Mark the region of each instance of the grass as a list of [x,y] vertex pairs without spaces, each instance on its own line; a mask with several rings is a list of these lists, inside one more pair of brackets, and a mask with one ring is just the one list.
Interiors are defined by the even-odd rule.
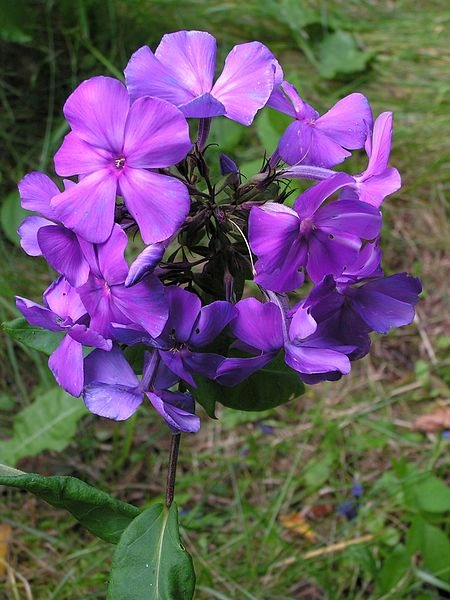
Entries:
[[[207,29],[218,37],[222,53],[237,42],[258,38],[270,46],[309,102],[324,110],[344,94],[358,89],[369,97],[375,113],[393,109],[395,120],[392,162],[402,173],[403,189],[385,202],[383,248],[387,273],[409,270],[422,277],[424,292],[415,324],[374,340],[371,354],[340,382],[310,387],[305,396],[266,414],[244,413],[223,409],[216,422],[203,416],[201,433],[183,437],[176,493],[184,542],[193,556],[198,579],[197,598],[277,600],[288,599],[434,599],[450,597],[449,574],[441,560],[450,527],[447,510],[424,511],[420,494],[426,476],[449,482],[448,440],[439,433],[423,433],[415,430],[414,417],[449,404],[450,342],[448,314],[450,150],[448,67],[450,63],[447,35],[450,13],[444,0],[402,0],[382,5],[365,2],[323,2],[308,5],[319,13],[319,22],[304,24],[296,2],[250,1],[244,10],[236,0],[212,5],[201,0],[179,3],[157,0],[150,4],[129,1],[79,2],[73,15],[73,3],[41,1],[28,8],[29,20],[22,18],[19,28],[28,41],[2,42],[0,90],[1,196],[6,199],[24,173],[38,168],[51,171],[51,158],[66,131],[60,111],[66,97],[78,82],[93,74],[117,75],[133,51],[144,43],[156,44],[164,32],[182,28]],[[85,599],[104,598],[112,548],[79,528],[70,517],[27,495],[3,489],[0,522],[13,528],[1,598]],[[132,424],[111,424],[88,416],[67,450],[23,459],[19,468],[44,474],[72,474],[99,485],[121,499],[141,505],[163,494],[169,439],[155,415],[142,409]],[[49,384],[44,358],[2,336],[0,370],[0,436],[8,437],[14,414],[29,404],[34,388]],[[14,318],[13,293],[36,299],[51,277],[43,263],[27,257],[7,238],[0,238],[0,320]],[[322,79],[314,61],[318,55],[317,38],[336,25],[354,34],[360,46],[374,56],[366,70],[343,78]],[[244,136],[232,153],[239,162],[261,157],[261,142]],[[351,490],[356,480],[364,487],[356,518],[348,519],[337,510],[344,502],[354,501]],[[282,525],[292,515],[298,527]]]

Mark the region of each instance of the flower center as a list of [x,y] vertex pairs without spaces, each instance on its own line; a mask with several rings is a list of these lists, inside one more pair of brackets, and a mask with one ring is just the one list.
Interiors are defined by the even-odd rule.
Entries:
[[114,161],[115,167],[120,170],[123,169],[123,168],[125,164],[125,157],[119,157],[121,158],[116,158]]

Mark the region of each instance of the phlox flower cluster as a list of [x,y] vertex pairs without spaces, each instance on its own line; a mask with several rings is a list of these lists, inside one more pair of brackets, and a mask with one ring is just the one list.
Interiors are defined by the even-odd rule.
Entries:
[[[388,166],[392,132],[392,113],[384,112],[374,120],[369,102],[361,93],[349,94],[321,116],[284,77],[281,66],[267,47],[257,41],[236,45],[228,55],[221,73],[216,79],[216,40],[207,32],[181,31],[165,35],[154,52],[145,46],[134,53],[125,69],[125,83],[102,75],[82,82],[67,99],[63,112],[71,129],[53,158],[57,175],[64,178],[60,185],[44,173],[31,172],[18,184],[23,208],[32,211],[19,228],[22,247],[31,256],[42,256],[59,275],[43,294],[43,304],[17,297],[17,307],[30,324],[53,332],[59,342],[48,363],[57,383],[73,396],[82,396],[91,413],[122,421],[134,413],[147,398],[173,431],[197,432],[201,423],[195,413],[196,390],[202,377],[224,388],[239,385],[282,353],[287,366],[306,384],[338,379],[351,370],[351,362],[368,354],[371,334],[411,323],[421,287],[419,280],[404,273],[385,276],[381,266],[380,234],[382,223],[380,208],[384,198],[401,188],[399,171]],[[212,119],[224,117],[250,127],[258,110],[279,110],[292,118],[274,153],[265,160],[259,173],[246,181],[231,156],[213,154],[207,144]],[[351,156],[355,149],[367,156],[366,170],[356,174],[333,169]],[[292,180],[304,179],[309,187],[295,197],[290,191]]]

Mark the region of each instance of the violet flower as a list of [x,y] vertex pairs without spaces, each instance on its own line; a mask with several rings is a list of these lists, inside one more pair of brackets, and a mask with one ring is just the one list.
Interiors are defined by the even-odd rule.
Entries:
[[189,211],[190,200],[187,188],[177,179],[150,170],[168,167],[182,160],[191,148],[187,123],[182,113],[174,106],[158,98],[140,98],[131,105],[126,88],[121,82],[109,77],[95,77],[81,83],[64,104],[64,114],[72,129],[54,157],[57,174],[64,176],[80,175],[79,184],[52,198],[52,207],[63,224],[91,242],[101,243],[107,240],[113,229],[116,195],[123,196],[126,207],[138,224],[144,242],[149,244],[167,239],[181,226]]
[[296,88],[285,80],[281,85],[273,91],[267,105],[294,118],[294,122],[290,124],[280,139],[276,153],[285,162],[291,166],[298,163],[328,168],[336,165],[342,162],[352,154],[347,151],[362,148],[371,129],[373,119],[370,106],[367,99],[361,93],[353,93],[340,100],[327,112],[322,116],[299,96]]
[[145,353],[143,373],[140,381],[118,347],[114,346],[110,352],[94,351],[85,359],[85,385],[83,391],[83,398],[88,409],[94,414],[119,421],[124,420],[134,414],[146,396],[168,424],[173,431],[196,432],[200,429],[200,419],[194,414],[195,406],[193,398],[189,393],[173,392],[166,389],[159,389],[159,385],[168,377],[162,372],[166,369],[160,362],[156,351]]
[[[21,245],[27,254],[34,256],[43,256],[52,267],[59,273],[65,276],[71,285],[77,287],[85,283],[89,274],[89,265],[83,253],[83,239],[59,223],[49,201],[61,192],[54,182],[45,174],[38,172],[33,172],[26,175],[18,184],[22,207],[28,210],[37,212],[44,216],[32,215],[25,218],[18,230]],[[66,190],[74,183],[66,181]]]
[[278,292],[291,291],[303,284],[304,276],[304,267],[312,281],[319,281],[327,274],[341,274],[343,267],[355,260],[362,245],[362,240],[373,240],[379,233],[381,226],[381,216],[378,210],[364,202],[349,200],[339,200],[322,206],[325,201],[335,192],[352,181],[351,177],[344,173],[339,173],[334,176],[317,184],[298,196],[292,208],[276,203],[269,203],[263,206],[252,208],[249,220],[249,243],[258,260],[255,266],[257,273],[255,281],[267,289]]
[[397,169],[388,167],[389,156],[391,147],[392,131],[392,112],[384,112],[377,117],[374,124],[372,136],[367,138],[365,147],[369,159],[367,169],[359,175],[353,175],[354,183],[344,187],[339,197],[348,200],[359,199],[378,208],[387,196],[399,190],[401,186],[401,178]]
[[[236,306],[238,314],[230,325],[233,334],[240,340],[252,347],[266,353],[277,353],[280,349],[284,349],[285,355],[285,362],[299,374],[300,378],[307,379],[311,376],[316,376],[316,381],[332,378],[336,378],[334,374],[347,374],[350,370],[350,362],[345,353],[350,349],[346,346],[337,344],[333,341],[322,336],[317,323],[311,315],[308,309],[300,305],[293,311],[288,311],[287,307],[283,307],[283,300],[274,294],[270,294],[275,301],[263,303],[254,298],[247,298],[238,302]],[[218,381],[228,370],[228,366],[225,361],[218,369]]]
[[94,246],[86,244],[86,256],[89,262],[91,271],[87,282],[77,290],[91,318],[91,327],[103,335],[114,338],[114,330],[111,323],[125,324],[140,324],[152,337],[160,334],[167,320],[168,309],[163,286],[157,277],[151,274],[131,288],[126,287],[125,283],[128,275],[128,265],[124,257],[124,252],[128,241],[125,232],[116,224],[109,239],[105,242]]
[[152,96],[164,99],[178,107],[186,117],[210,118],[222,115],[245,125],[250,125],[257,111],[265,105],[273,89],[282,79],[281,69],[273,55],[265,45],[255,41],[235,46],[227,56],[222,73],[214,84],[213,80],[216,63],[216,40],[211,34],[201,31],[180,31],[164,35],[154,54],[148,46],[144,46],[133,54],[125,70],[126,82],[132,100],[145,96]]
[[49,367],[59,385],[73,396],[79,396],[82,390],[84,377],[83,358],[83,345],[108,350],[112,348],[112,342],[87,325],[88,317],[86,310],[77,291],[61,276],[44,293],[43,298],[46,306],[42,306],[24,298],[16,297],[16,303],[17,307],[30,324],[55,332],[61,332],[66,334],[57,348],[51,355],[49,359]]
[[169,306],[169,318],[162,334],[155,341],[158,348],[160,357],[168,368],[191,386],[197,387],[192,374],[199,374],[209,379],[214,379],[217,369],[224,357],[218,354],[204,351],[215,339],[236,315],[236,310],[233,305],[226,301],[216,301],[203,307],[198,296],[181,288],[170,286],[165,289]]

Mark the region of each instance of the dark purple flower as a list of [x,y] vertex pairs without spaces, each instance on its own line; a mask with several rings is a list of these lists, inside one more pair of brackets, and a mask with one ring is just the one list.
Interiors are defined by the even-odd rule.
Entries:
[[118,347],[114,346],[110,352],[94,351],[85,360],[85,385],[83,391],[83,398],[88,409],[94,414],[119,421],[127,419],[135,412],[146,396],[174,431],[195,432],[200,429],[200,419],[194,414],[195,406],[193,398],[189,393],[174,392],[164,389],[158,389],[158,385],[167,380],[166,367],[161,364],[156,351],[146,352],[142,377],[138,378]]
[[74,396],[79,396],[82,390],[84,377],[83,360],[83,345],[107,350],[111,350],[112,342],[87,325],[87,317],[86,310],[77,292],[62,276],[46,290],[43,297],[46,306],[42,306],[24,298],[16,297],[16,303],[17,307],[30,324],[55,332],[61,332],[66,334],[57,348],[51,355],[49,359],[49,367],[58,383],[63,389]]
[[126,207],[138,224],[143,240],[149,244],[167,239],[180,227],[189,211],[190,201],[187,189],[179,180],[150,170],[168,167],[182,160],[191,148],[187,123],[182,113],[174,106],[158,98],[140,98],[131,105],[126,88],[121,82],[109,77],[95,77],[81,83],[64,104],[64,113],[72,129],[54,157],[57,174],[64,176],[80,175],[79,184],[52,198],[52,206],[55,213],[65,226],[92,243],[105,242],[111,233],[114,222],[116,195],[123,196]]
[[[265,353],[275,353],[284,348],[285,362],[299,374],[301,378],[312,376],[317,376],[316,381],[327,379],[335,373],[344,374],[350,372],[350,362],[345,354],[346,348],[341,348],[331,340],[321,336],[317,323],[305,307],[298,305],[294,311],[288,311],[274,293],[270,295],[275,300],[263,304],[254,298],[246,298],[237,303],[236,308],[239,314],[232,322],[230,327],[234,335],[248,345]],[[227,368],[225,362],[218,370],[219,377]]]
[[155,340],[162,360],[171,371],[192,386],[197,387],[192,375],[196,373],[210,379],[214,379],[218,367],[225,357],[203,350],[212,343],[215,339],[236,315],[236,310],[231,303],[224,301],[216,301],[203,307],[198,296],[181,288],[170,286],[165,289],[169,306],[169,318],[162,334]]
[[143,327],[150,335],[155,337],[161,333],[167,320],[168,308],[162,284],[156,276],[150,275],[132,287],[126,287],[125,282],[128,275],[128,266],[123,254],[127,243],[127,236],[119,226],[115,225],[111,235],[106,242],[94,246],[86,244],[86,250],[90,246],[90,254],[86,252],[86,256],[89,262],[91,271],[87,282],[77,290],[91,318],[91,325],[95,330],[108,337],[114,337],[112,323],[125,324],[137,324]]
[[362,240],[371,240],[378,236],[381,225],[381,216],[378,210],[364,202],[340,200],[323,205],[325,201],[335,192],[353,180],[346,173],[340,173],[313,186],[297,198],[292,208],[276,203],[268,203],[261,207],[252,207],[249,220],[249,240],[251,248],[258,258],[255,281],[267,289],[278,292],[292,291],[303,283],[305,268],[312,281],[319,281],[327,274],[340,275],[345,266],[354,262],[362,245]]
[[146,45],[133,54],[125,70],[126,81],[132,100],[148,95],[164,99],[178,107],[186,117],[196,117],[205,118],[223,115],[245,125],[250,125],[257,111],[265,105],[275,85],[281,81],[282,75],[279,65],[268,48],[259,42],[252,42],[235,46],[227,56],[222,73],[213,85],[213,80],[216,63],[216,39],[208,33],[201,31],[180,31],[164,35],[154,54]]
[[353,93],[338,101],[328,112],[320,117],[318,112],[300,98],[296,89],[285,80],[279,87],[274,90],[269,100],[268,105],[294,118],[294,122],[289,125],[279,142],[277,152],[284,162],[290,165],[299,163],[321,167],[332,167],[344,161],[350,154],[349,150],[362,148],[371,129],[373,119],[369,103],[361,93]]

